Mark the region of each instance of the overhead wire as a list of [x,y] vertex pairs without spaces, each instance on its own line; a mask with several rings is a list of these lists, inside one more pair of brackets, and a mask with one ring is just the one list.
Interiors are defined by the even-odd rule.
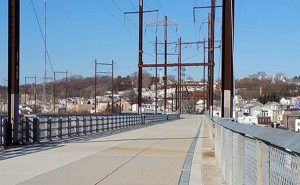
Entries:
[[[161,8],[165,16],[166,15],[167,15],[166,11],[165,10],[161,1],[162,0],[158,0],[158,4]],[[178,38],[178,36],[177,29],[176,31],[172,25],[171,28],[173,32],[174,32],[177,38]],[[178,25],[177,28],[178,30]]]
[[237,16],[235,16],[234,24],[235,23],[236,24],[239,19],[241,13],[244,5],[245,0],[242,0],[240,3],[240,4],[237,11]]
[[49,61],[50,67],[51,67],[52,73],[54,73],[54,69],[52,63],[49,52],[48,53],[48,49],[46,43],[45,37],[43,32],[41,26],[37,13],[34,2],[32,1],[34,0],[31,0],[31,4],[33,8],[35,16],[39,29],[43,42],[43,43],[45,46],[47,57]]
[[111,12],[113,11],[108,10],[110,9],[106,7],[101,1],[102,0],[99,0],[95,2],[98,2],[112,17],[120,24],[133,36],[134,34],[124,23],[117,18],[117,16],[116,16]]
[[136,7],[132,1],[133,0],[129,0],[129,1],[132,6],[134,10]]
[[[116,2],[115,0],[111,0],[116,8],[123,14],[124,14],[124,12]],[[138,30],[139,29],[129,18],[125,16],[125,20],[126,18],[135,28],[136,29]],[[152,40],[146,36],[146,38],[150,41]]]

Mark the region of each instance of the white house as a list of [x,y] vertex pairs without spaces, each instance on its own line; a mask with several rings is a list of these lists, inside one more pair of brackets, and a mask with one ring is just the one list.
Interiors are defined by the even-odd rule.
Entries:
[[295,122],[295,130],[296,132],[300,132],[300,119],[296,119]]
[[282,105],[276,102],[270,102],[266,104],[262,107],[263,110],[268,112],[268,116],[271,117],[271,121],[275,123],[281,123],[283,120],[283,112]]
[[237,120],[237,122],[247,124],[258,124],[258,117],[256,116],[241,116],[243,117],[238,117]]
[[280,104],[286,106],[291,105],[291,103],[292,103],[290,99],[285,99],[284,97],[280,100]]

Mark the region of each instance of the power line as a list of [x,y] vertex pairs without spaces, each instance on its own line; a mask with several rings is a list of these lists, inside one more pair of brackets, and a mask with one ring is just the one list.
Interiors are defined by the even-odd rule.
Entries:
[[159,4],[160,8],[161,7],[164,14],[165,15],[167,15],[165,10],[164,9],[160,0],[158,0]]
[[35,16],[39,29],[43,42],[44,46],[45,45],[47,57],[49,61],[52,72],[54,73],[53,65],[52,64],[48,50],[46,43],[46,42],[41,26],[36,10],[33,0],[31,0],[31,2],[34,12]]
[[235,16],[235,24],[236,24],[239,18],[242,11],[245,0],[242,0],[239,7],[237,11],[237,16]]
[[136,8],[134,4],[131,0],[129,0],[130,4],[132,5],[133,9],[137,9]]
[[[162,10],[165,16],[166,15],[167,15],[165,10],[163,6],[161,1],[159,0],[158,1],[158,3]],[[178,37],[177,28],[175,31],[174,27],[171,27],[172,30],[175,34],[178,39]]]
[[[123,14],[124,12],[116,2],[115,0],[112,0],[113,3],[119,11]],[[129,18],[125,16],[125,20],[126,18],[138,31],[138,28]],[[145,35],[148,40],[148,41],[152,42],[150,38],[146,35]]]
[[99,5],[101,5],[114,19],[120,24],[131,34],[132,34],[133,37],[134,35],[134,33],[129,29],[128,28],[124,23],[121,22],[123,21],[120,21],[107,7],[100,1],[102,0],[97,0],[99,1],[95,1],[99,3]]

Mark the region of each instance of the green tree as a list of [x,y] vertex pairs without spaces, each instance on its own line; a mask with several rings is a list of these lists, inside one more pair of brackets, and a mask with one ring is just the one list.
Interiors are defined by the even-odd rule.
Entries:
[[280,98],[278,94],[274,92],[270,93],[272,94],[266,94],[262,96],[259,97],[258,100],[260,102],[263,104],[265,104],[269,102],[279,102],[280,100]]

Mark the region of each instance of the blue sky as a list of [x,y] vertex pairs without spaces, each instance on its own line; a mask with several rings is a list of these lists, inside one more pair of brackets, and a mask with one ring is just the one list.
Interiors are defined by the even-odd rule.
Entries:
[[[93,59],[103,62],[109,62],[113,59],[116,63],[116,75],[123,75],[131,74],[137,70],[138,30],[138,15],[131,15],[124,18],[122,11],[137,10],[138,0],[48,0],[47,34],[48,48],[54,70],[63,71],[67,69],[73,75],[93,76]],[[300,43],[300,15],[299,11],[300,5],[300,0],[236,0],[235,55],[235,77],[241,77],[261,71],[265,71],[270,75],[280,71],[285,73],[289,76],[300,75],[299,47]],[[196,23],[193,22],[192,7],[196,5],[207,5],[209,0],[145,0],[145,10],[154,9],[159,9],[159,21],[166,13],[173,24],[175,21],[178,26],[169,27],[169,41],[176,41],[178,36],[182,36],[183,41],[192,41],[202,39],[207,35],[207,24],[204,24],[208,11],[197,11]],[[37,76],[41,81],[44,71],[44,54],[43,43],[30,0],[21,0],[21,77],[22,83],[25,76]],[[3,84],[7,74],[7,0],[0,2],[0,83]],[[153,54],[154,50],[153,43],[155,36],[155,27],[146,27],[145,32],[144,52],[144,63],[154,63]],[[202,61],[203,50],[195,46],[183,48],[183,58],[190,62]],[[33,0],[41,25],[44,26],[44,19],[43,0]],[[202,68],[193,68],[186,71],[186,75],[196,78],[202,78]],[[157,21],[157,14],[145,14],[145,25]],[[220,39],[220,11],[217,11],[216,39]],[[216,78],[219,77],[220,50],[216,49]],[[158,31],[159,41],[163,40],[163,28],[159,26]],[[176,57],[169,57],[170,62],[176,62]],[[51,77],[51,69],[48,62],[48,73]],[[172,68],[170,74],[177,74]],[[169,51],[176,51],[171,46]],[[218,5],[221,1],[217,0]]]

